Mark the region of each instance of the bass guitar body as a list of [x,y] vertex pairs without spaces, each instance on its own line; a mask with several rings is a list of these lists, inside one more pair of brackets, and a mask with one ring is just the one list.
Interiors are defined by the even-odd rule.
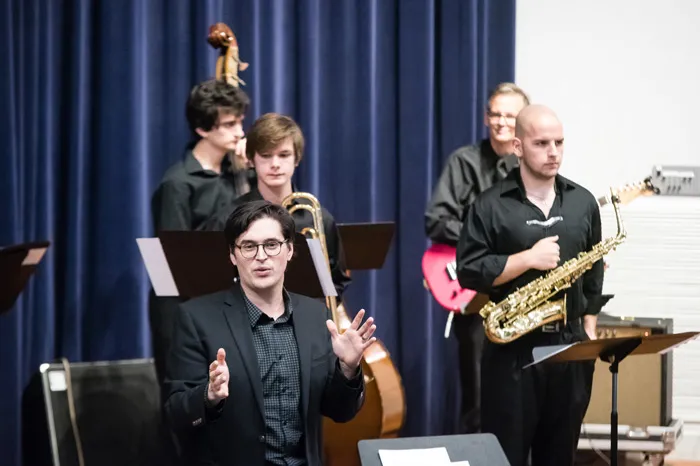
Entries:
[[[363,406],[354,419],[346,423],[337,423],[324,417],[323,433],[324,437],[324,466],[361,466],[357,443],[361,440],[397,437],[405,419],[405,395],[401,378],[392,361],[388,351],[379,339],[365,350],[362,365],[365,387],[365,398]],[[337,309],[343,326],[351,324],[341,304]]]

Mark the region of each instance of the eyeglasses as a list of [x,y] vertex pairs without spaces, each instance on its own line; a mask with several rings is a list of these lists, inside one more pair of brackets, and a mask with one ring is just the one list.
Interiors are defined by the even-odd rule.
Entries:
[[239,248],[243,257],[248,259],[256,257],[258,253],[259,247],[263,247],[265,254],[269,257],[277,256],[281,251],[281,245],[288,242],[288,240],[283,241],[268,241],[259,244],[253,243],[245,243],[241,245],[236,245],[235,247]]
[[497,113],[489,111],[487,115],[490,120],[495,122],[499,121],[502,116],[506,121],[510,122],[514,122],[516,120],[517,116],[517,115],[506,114],[502,113]]

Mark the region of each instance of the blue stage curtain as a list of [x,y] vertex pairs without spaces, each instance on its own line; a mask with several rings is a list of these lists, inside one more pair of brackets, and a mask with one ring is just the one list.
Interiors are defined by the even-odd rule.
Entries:
[[355,273],[347,304],[353,312],[363,306],[377,319],[379,339],[386,345],[403,378],[407,400],[406,436],[451,433],[456,420],[457,374],[455,343],[442,337],[446,316],[422,286],[421,255],[428,245],[423,228],[423,210],[450,151],[484,136],[483,115],[488,88],[514,77],[515,0],[118,0],[112,1],[2,0],[1,23],[3,29],[0,116],[4,148],[0,153],[0,245],[46,239],[52,244],[35,276],[11,312],[0,317],[0,456],[5,464],[20,464],[20,398],[26,383],[41,363],[63,355],[73,362],[150,357],[147,309],[148,281],[134,238],[152,235],[150,197],[165,169],[181,157],[188,135],[183,106],[191,85],[213,76],[216,53],[206,42],[208,27],[219,20],[228,24],[239,38],[241,58],[252,65],[240,74],[253,101],[247,124],[266,111],[288,113],[300,122],[309,144],[295,178],[301,189],[314,193],[340,222],[395,221],[398,230],[383,270]]

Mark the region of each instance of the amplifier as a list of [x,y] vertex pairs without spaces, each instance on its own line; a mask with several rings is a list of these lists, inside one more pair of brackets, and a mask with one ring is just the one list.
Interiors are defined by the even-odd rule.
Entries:
[[[627,425],[632,427],[669,426],[672,421],[672,352],[662,355],[643,355],[626,358],[619,366],[618,379],[618,425]],[[640,318],[620,318],[611,316],[601,312],[598,319],[598,338],[641,336],[672,333],[672,319]],[[610,424],[612,377],[607,363],[597,359],[594,375],[591,398],[583,424]]]
[[79,450],[86,465],[97,464],[102,466],[141,465],[160,465],[163,431],[160,404],[160,394],[152,359],[75,363],[43,363],[25,389],[22,402],[23,464],[29,466],[79,466]]

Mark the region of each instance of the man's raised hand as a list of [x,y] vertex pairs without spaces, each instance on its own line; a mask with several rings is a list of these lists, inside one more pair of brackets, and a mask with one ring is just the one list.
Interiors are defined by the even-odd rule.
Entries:
[[209,369],[209,382],[207,396],[208,400],[214,403],[217,403],[229,396],[228,382],[229,380],[229,371],[225,360],[226,354],[224,348],[219,348],[217,355],[217,359],[210,364]]

